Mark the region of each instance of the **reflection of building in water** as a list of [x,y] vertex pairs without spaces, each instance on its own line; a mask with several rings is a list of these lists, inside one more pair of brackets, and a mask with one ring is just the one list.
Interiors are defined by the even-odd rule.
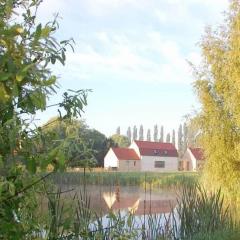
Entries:
[[107,203],[108,208],[111,209],[116,200],[116,193],[110,192],[104,192],[103,195],[103,200],[104,198],[106,205]]
[[128,211],[137,215],[143,215],[144,213],[148,214],[150,213],[154,214],[165,213],[169,213],[176,205],[176,201],[172,199],[151,200],[146,200],[144,205],[144,199],[142,199],[138,196],[120,197],[119,201],[116,201],[116,194],[114,193],[105,193],[107,192],[103,193],[103,197],[108,208],[114,210],[128,210]]

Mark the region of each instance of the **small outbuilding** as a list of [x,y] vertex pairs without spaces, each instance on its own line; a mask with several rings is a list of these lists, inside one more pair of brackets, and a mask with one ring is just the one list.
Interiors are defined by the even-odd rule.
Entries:
[[127,148],[110,148],[104,159],[104,168],[108,169],[126,171],[139,171],[140,169],[140,158],[134,150],[135,149]]
[[184,155],[183,154],[182,163],[182,170],[189,171],[197,171],[202,169],[204,165],[205,162],[204,159],[203,149],[201,148],[196,148],[189,147],[186,151]]

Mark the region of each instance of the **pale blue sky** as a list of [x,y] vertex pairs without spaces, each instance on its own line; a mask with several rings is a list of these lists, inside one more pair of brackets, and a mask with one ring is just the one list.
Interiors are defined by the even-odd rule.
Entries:
[[[63,91],[70,88],[75,89],[90,88],[94,91],[88,97],[89,103],[83,116],[90,127],[95,128],[108,136],[115,132],[117,126],[121,127],[122,133],[125,133],[128,126],[143,124],[145,129],[152,128],[154,124],[164,125],[169,131],[173,128],[177,128],[183,117],[198,107],[197,101],[192,88],[193,79],[190,68],[186,60],[189,60],[197,64],[200,60],[200,52],[197,44],[200,40],[206,25],[216,25],[224,20],[222,12],[227,9],[228,0],[44,0],[39,12],[39,16],[42,21],[49,20],[54,13],[58,12],[62,18],[60,20],[60,28],[57,34],[58,39],[64,39],[73,37],[76,43],[75,48],[75,53],[68,51],[66,66],[56,66],[52,69],[59,77],[60,90],[57,96],[53,96],[51,102],[58,102]],[[50,117],[56,115],[53,109],[43,114],[37,114],[41,122],[47,121]]]

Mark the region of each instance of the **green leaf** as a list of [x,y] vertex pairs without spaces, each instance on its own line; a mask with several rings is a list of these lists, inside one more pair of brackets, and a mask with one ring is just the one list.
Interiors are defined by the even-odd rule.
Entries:
[[27,160],[27,167],[28,171],[32,172],[30,173],[35,173],[36,171],[36,162],[34,157],[33,157]]
[[0,155],[0,168],[4,167],[3,166],[3,157],[4,156]]
[[42,27],[42,26],[43,25],[39,24],[36,29],[35,36],[35,41],[36,41],[41,37]]
[[9,73],[4,72],[0,73],[0,81],[5,81],[9,79],[12,75],[12,73]]
[[44,81],[44,86],[50,86],[55,84],[56,82],[56,78],[57,80],[56,76],[51,76],[48,80]]
[[42,29],[41,34],[41,36],[42,38],[46,38],[50,35],[49,34],[51,31],[52,30],[51,27],[47,26],[46,26]]
[[26,73],[30,68],[34,66],[34,63],[33,63],[26,65],[21,71],[22,73]]
[[38,109],[44,110],[46,106],[46,96],[41,90],[37,89],[38,90],[33,91],[30,96],[30,98],[34,106]]
[[57,157],[58,162],[59,166],[60,171],[61,170],[64,170],[65,164],[65,156],[63,152],[61,151],[59,151]]
[[23,80],[24,76],[25,75],[19,74],[16,75],[16,79],[19,83],[20,82]]

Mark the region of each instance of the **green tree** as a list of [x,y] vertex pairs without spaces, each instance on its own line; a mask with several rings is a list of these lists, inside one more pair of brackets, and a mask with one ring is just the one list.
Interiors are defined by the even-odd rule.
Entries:
[[132,139],[132,136],[131,127],[129,126],[127,130],[127,134],[126,134],[129,141],[130,143]]
[[187,121],[187,127],[188,131],[187,132],[187,136],[188,146],[193,147],[199,147],[201,145],[200,142],[201,134],[201,130],[199,126],[199,124],[198,117],[192,116],[188,116]]
[[127,137],[123,135],[113,134],[115,135],[113,135],[110,137],[113,141],[118,147],[128,147],[130,145],[130,141],[129,141],[128,137]]
[[149,128],[147,131],[147,141],[151,141],[151,130]]
[[178,152],[180,157],[184,156],[183,155],[183,135],[182,124],[179,125],[178,134]]
[[120,134],[119,135],[121,134],[120,127],[119,125],[116,130],[116,134]]
[[144,140],[144,132],[143,125],[140,125],[139,132],[139,140],[142,141]]
[[58,118],[52,118],[48,122],[42,126],[45,136],[52,135],[49,139],[48,147],[47,151],[62,151],[65,157],[68,161],[66,162],[67,166],[73,166],[71,167],[80,166],[86,166],[87,160],[88,158],[89,162],[89,167],[93,166],[96,159],[98,166],[102,166],[104,157],[109,147],[109,143],[111,146],[115,144],[110,144],[105,135],[94,129],[90,129],[84,121],[74,119],[70,122],[62,121]]
[[176,143],[176,142],[175,138],[176,138],[175,134],[175,130],[173,128],[172,133],[172,143],[175,147]]
[[162,142],[164,142],[164,128],[165,127],[161,126],[160,133],[160,137],[159,141]]
[[226,18],[225,24],[215,29],[207,28],[206,32],[200,44],[202,52],[202,65],[195,69],[195,73],[196,79],[195,86],[201,106],[201,110],[197,116],[201,133],[201,142],[207,160],[204,173],[205,173],[204,179],[208,182],[216,186],[220,186],[226,190],[236,194],[239,190],[240,168],[240,136],[239,132],[240,126],[240,109],[239,104],[240,82],[240,73],[239,69],[240,63],[239,53],[240,45],[239,37],[240,27],[240,2],[236,0],[232,0]]
[[187,124],[188,123],[184,122],[183,127],[183,154],[186,150],[188,145],[188,129]]
[[157,123],[155,126],[154,124],[154,129],[153,138],[156,143],[158,140],[158,128]]
[[170,143],[171,142],[171,138],[170,133],[167,133],[166,140],[167,143]]
[[133,130],[133,140],[137,140],[138,136],[138,133],[136,125],[134,125]]
[[[57,18],[45,24],[38,23],[36,15],[40,0],[28,1],[8,0],[0,1],[0,113],[0,171],[1,175],[0,182],[0,239],[30,239],[33,233],[37,233],[38,229],[37,219],[35,215],[36,203],[35,193],[34,189],[41,179],[37,179],[32,173],[36,173],[37,167],[44,168],[50,163],[54,165],[56,170],[64,167],[64,158],[60,155],[51,154],[39,151],[46,140],[42,137],[42,129],[29,127],[31,123],[27,119],[38,110],[44,111],[47,107],[47,100],[56,90],[56,76],[52,74],[50,67],[57,62],[65,64],[65,53],[68,46],[71,46],[71,41],[65,40],[60,42],[55,39],[54,34],[58,27]],[[64,93],[62,102],[55,104],[61,114],[61,118],[65,119],[79,116],[83,108],[87,103],[86,98],[86,93],[81,90],[77,91],[71,91]],[[64,108],[64,116],[61,112],[61,108]]]

